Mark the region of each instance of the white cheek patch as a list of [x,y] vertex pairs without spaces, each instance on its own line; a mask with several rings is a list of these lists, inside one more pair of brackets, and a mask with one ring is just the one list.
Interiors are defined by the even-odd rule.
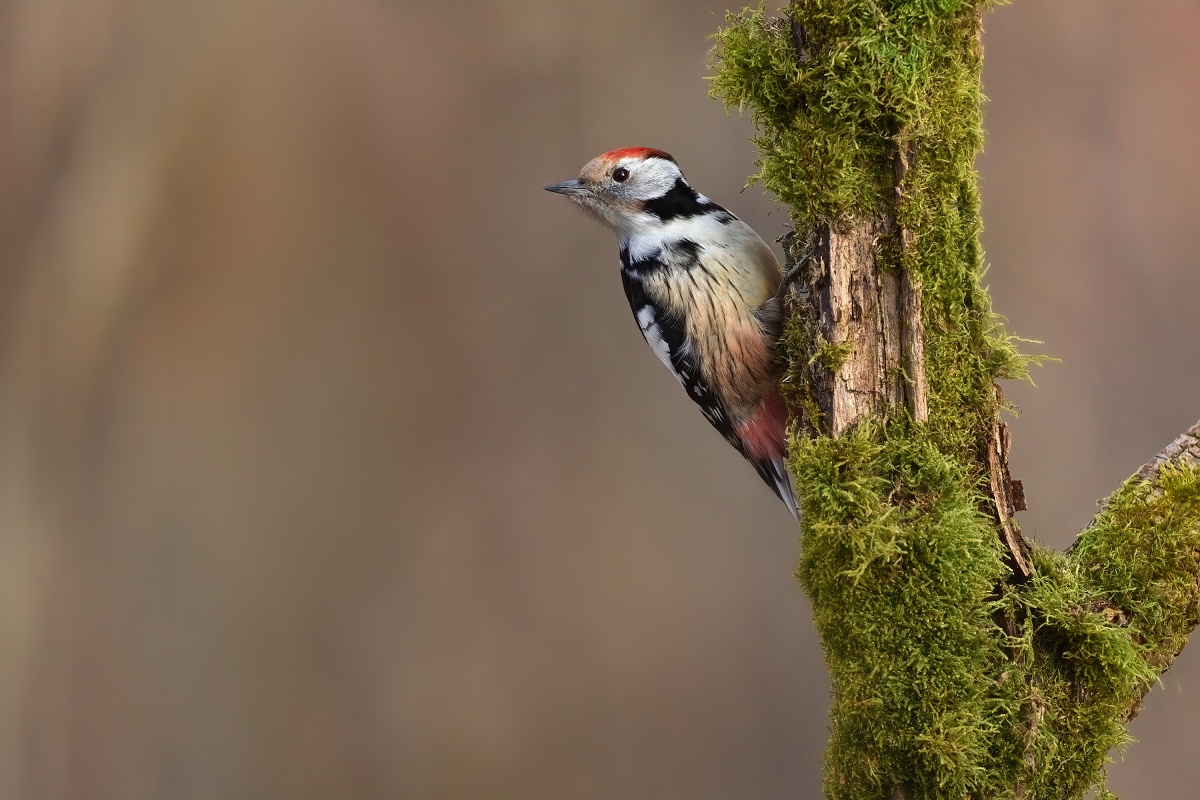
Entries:
[[682,175],[676,165],[663,159],[653,158],[649,159],[630,159],[622,162],[635,176],[634,186],[629,196],[641,200],[647,200],[665,195]]
[[661,329],[657,322],[654,309],[650,306],[645,306],[637,312],[637,322],[646,341],[660,361],[674,373],[674,369],[671,359],[670,347],[663,337]]

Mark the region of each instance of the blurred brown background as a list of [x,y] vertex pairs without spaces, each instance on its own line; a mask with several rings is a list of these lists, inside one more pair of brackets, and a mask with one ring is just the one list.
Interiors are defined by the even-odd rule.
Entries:
[[[774,237],[787,215],[742,181],[751,168],[750,127],[706,97],[705,50],[725,7],[709,2],[274,0],[0,0],[0,800],[75,798],[815,798],[828,686],[804,601],[792,578],[797,537],[784,510],[693,409],[640,340],[621,293],[610,236],[542,188],[610,147],[642,143],[673,151],[697,186]],[[1008,387],[1025,414],[1015,423],[1014,471],[1031,496],[1025,529],[1064,547],[1106,493],[1200,414],[1200,256],[1194,241],[1200,190],[1199,6],[1174,0],[1026,0],[987,18],[989,152],[980,160],[994,301],[1014,329],[1063,361],[1037,371],[1038,388]],[[1193,798],[1200,779],[1200,659],[1188,652],[1133,726],[1140,741],[1111,773],[1123,798]]]

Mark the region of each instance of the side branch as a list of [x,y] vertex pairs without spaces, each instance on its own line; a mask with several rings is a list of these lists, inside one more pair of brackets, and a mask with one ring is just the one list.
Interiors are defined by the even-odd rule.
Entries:
[[1168,445],[1149,462],[1138,471],[1137,477],[1146,482],[1154,483],[1158,479],[1160,470],[1164,464],[1200,464],[1200,420]]
[[[1093,522],[1082,532],[1068,552],[1097,591],[1122,614],[1147,666],[1157,675],[1169,668],[1200,621],[1200,421],[1176,438],[1105,501]],[[1124,720],[1133,719],[1152,683],[1147,681],[1138,685],[1125,706]]]

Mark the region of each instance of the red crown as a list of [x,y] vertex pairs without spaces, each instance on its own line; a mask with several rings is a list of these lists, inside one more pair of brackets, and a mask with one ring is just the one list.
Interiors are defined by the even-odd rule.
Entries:
[[663,151],[657,149],[642,147],[632,147],[613,150],[602,155],[601,158],[611,161],[617,161],[626,158],[637,158],[641,159],[654,158],[661,158],[675,163],[675,159],[669,154]]

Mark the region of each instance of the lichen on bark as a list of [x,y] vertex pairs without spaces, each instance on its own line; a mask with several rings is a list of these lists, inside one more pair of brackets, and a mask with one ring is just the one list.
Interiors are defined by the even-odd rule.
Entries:
[[713,90],[728,105],[750,110],[757,125],[757,180],[792,209],[788,257],[807,259],[782,346],[790,367],[784,385],[794,419],[790,456],[803,512],[800,581],[810,595],[832,682],[831,738],[825,760],[824,791],[828,798],[1075,798],[1102,785],[1107,753],[1128,740],[1124,725],[1197,624],[1200,605],[1200,448],[1192,438],[1125,483],[1066,554],[1027,544],[1013,518],[1020,492],[1007,475],[1007,433],[998,417],[1005,404],[995,382],[1025,376],[1027,363],[994,313],[982,283],[981,217],[974,160],[983,142],[980,89],[982,4],[950,0],[795,0],[784,17],[770,18],[761,7],[730,15],[715,40]]

